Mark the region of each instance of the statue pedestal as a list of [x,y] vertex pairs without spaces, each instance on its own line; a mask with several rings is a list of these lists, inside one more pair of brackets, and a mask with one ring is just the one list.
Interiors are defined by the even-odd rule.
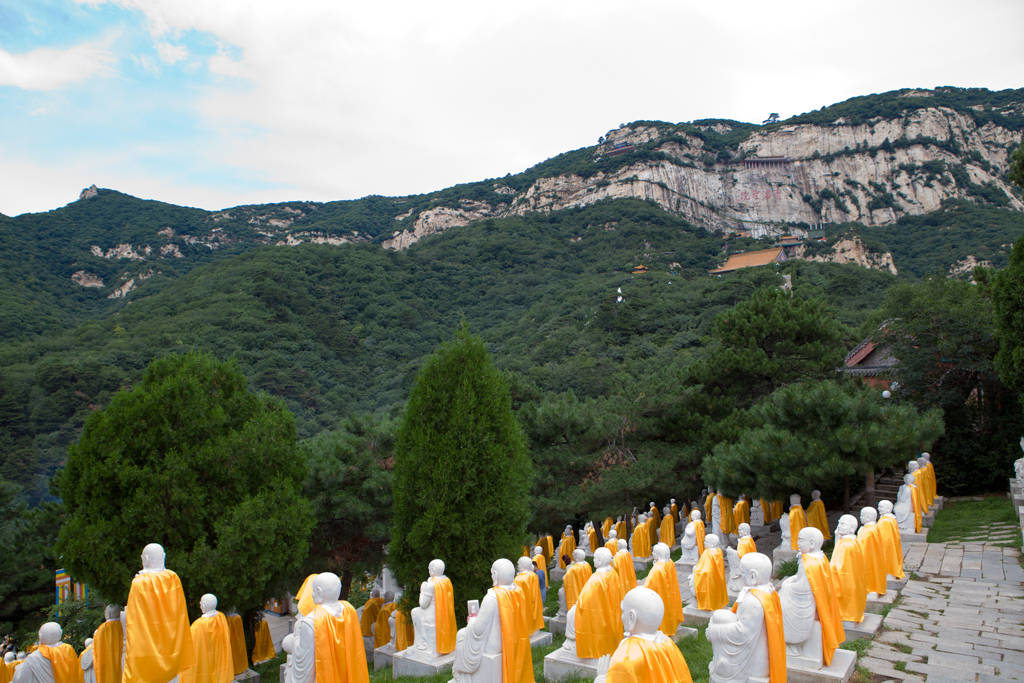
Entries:
[[554,634],[564,634],[566,629],[566,624],[567,618],[565,614],[561,614],[554,617],[546,618],[548,631]]
[[930,512],[922,517],[922,528],[931,528],[933,525],[935,516],[934,512]]
[[894,603],[898,595],[897,591],[887,590],[884,594],[871,597],[872,594],[869,593],[866,604],[866,610],[871,611],[879,610]]
[[[936,511],[943,509],[944,501],[944,496],[936,496],[934,503],[933,502]],[[1024,489],[1022,489],[1022,493],[1024,493]]]
[[691,628],[680,624],[672,637],[673,641],[677,642],[684,639],[697,636],[698,632],[697,628]]
[[548,570],[549,575],[552,582],[559,582],[563,581],[566,570],[556,567]]
[[368,666],[372,666],[374,661],[374,639],[371,635],[370,637],[363,637],[364,649]]
[[392,675],[395,679],[401,676],[421,677],[434,676],[450,670],[455,658],[454,652],[436,657],[432,652],[426,652],[410,647],[400,652],[394,653],[392,657]]
[[692,574],[695,563],[687,561],[680,560],[675,563],[680,592],[683,602],[687,602],[691,601],[692,597],[689,587],[689,578]]
[[890,590],[896,591],[897,593],[901,591],[906,584],[908,580],[908,578],[898,579],[888,576],[887,579],[887,588]]
[[388,643],[383,646],[374,649],[373,662],[374,672],[392,666],[395,649],[391,643]]
[[831,665],[827,667],[818,667],[804,658],[791,655],[787,657],[787,679],[789,683],[846,683],[852,675],[856,665],[856,654],[848,650],[837,649],[834,653]]
[[597,675],[598,659],[581,659],[571,652],[562,647],[544,657],[543,673],[545,681],[558,682],[573,679],[582,679],[593,680]]
[[713,613],[712,611],[698,609],[694,603],[689,605],[685,605],[683,609],[684,623],[691,626],[700,626],[708,624]]
[[[245,681],[248,683],[259,683],[260,679],[260,675],[255,671],[251,669],[248,669],[235,677],[233,681]],[[280,665],[283,672],[284,665],[285,664]]]
[[842,623],[846,636],[846,641],[851,641],[860,638],[873,638],[879,631],[882,625],[883,616],[869,612],[865,612],[863,620],[859,623],[850,621],[843,621]]
[[781,546],[781,545],[772,551],[773,571],[777,571],[780,565],[786,562],[797,558],[798,553],[788,546]]
[[[502,681],[502,655],[498,653],[496,654],[482,654],[479,668],[472,674],[473,680],[484,681]],[[450,679],[449,683],[453,683]]]
[[914,543],[927,543],[927,532],[919,533],[905,533],[901,532],[901,544]]
[[551,632],[542,630],[538,630],[531,634],[530,639],[531,648],[544,647],[550,645],[553,641],[553,636]]
[[638,558],[634,557],[633,562],[635,572],[639,574],[640,573],[648,569],[652,566],[653,562],[653,557]]

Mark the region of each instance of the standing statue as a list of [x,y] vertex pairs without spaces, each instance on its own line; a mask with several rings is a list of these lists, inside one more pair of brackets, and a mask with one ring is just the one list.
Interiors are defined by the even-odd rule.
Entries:
[[727,588],[730,593],[737,594],[741,589],[743,585],[742,571],[739,552],[726,544],[723,550],[726,561],[726,580]]
[[[437,657],[452,652],[455,646],[456,626],[452,582],[445,575],[445,563],[439,559],[434,559],[428,565],[428,579],[421,583],[418,606],[410,610],[415,639],[414,644],[416,649],[433,657]],[[536,602],[541,600],[538,578],[534,571],[532,559],[523,556],[520,561],[532,578],[532,585],[536,592]]]
[[628,592],[621,602],[621,620],[625,635],[611,656],[602,656],[598,666],[598,674],[593,683],[639,682],[660,683],[692,683],[692,679],[685,659],[676,644],[658,628],[663,621],[664,606],[660,597],[656,592],[643,587],[637,587]]
[[818,666],[828,666],[838,645],[845,640],[845,633],[842,626],[840,612],[830,565],[821,548],[824,538],[815,527],[803,527],[798,536],[798,548],[801,555],[797,574],[783,580],[779,593],[782,606],[785,638],[789,654],[804,657]]
[[689,587],[696,599],[698,609],[708,611],[722,608],[728,604],[728,594],[723,553],[719,545],[719,538],[714,534],[708,534],[705,539],[705,551],[694,568],[689,581]]
[[806,511],[807,524],[819,529],[826,540],[831,539],[831,534],[828,521],[827,514],[823,501],[821,501],[821,494],[819,490],[813,490],[811,494],[812,500]]
[[[522,591],[524,599],[527,630],[530,635],[544,627],[543,613],[544,605],[541,598],[537,574],[533,570],[533,563],[529,558],[520,557],[517,562],[518,571],[514,579],[515,585]],[[584,552],[578,548],[573,551],[574,554]],[[453,646],[455,632],[453,628],[452,634]],[[454,611],[452,611],[453,621],[454,626]]]
[[872,507],[863,507],[860,516],[861,526],[857,533],[857,537],[862,552],[864,575],[864,585],[868,592],[883,596],[887,591],[886,566],[884,551],[876,523],[877,517],[877,511]]
[[719,538],[723,540],[723,545],[727,545],[728,537],[729,534],[735,534],[737,530],[735,517],[733,513],[734,507],[734,501],[719,490],[715,493],[721,516],[721,523],[722,534]]
[[891,501],[883,500],[878,503],[879,516],[878,527],[885,548],[886,560],[886,573],[901,581],[904,577],[903,564],[903,555],[900,531],[897,520],[893,512],[893,505]]
[[798,538],[800,530],[807,526],[807,521],[806,516],[801,504],[801,498],[799,494],[792,494],[790,497],[790,506],[788,514],[789,530],[791,541],[791,550],[798,550]]
[[105,620],[95,631],[93,635],[92,657],[94,672],[97,683],[121,683],[122,675],[122,659],[124,651],[124,632],[120,620],[121,606],[112,604],[106,606],[104,612]]
[[[592,574],[592,568],[586,560],[583,550],[578,548],[574,553],[574,562],[569,566],[563,579],[563,586],[559,589],[560,596],[564,596],[565,611],[574,606],[583,588]],[[630,557],[628,566],[632,567],[632,561]]]
[[594,554],[595,571],[584,587],[575,606],[568,611],[566,627],[566,640],[562,647],[571,654],[582,659],[594,659],[613,652],[622,636],[621,625],[621,603],[624,592],[618,577],[611,566],[611,554],[605,549],[600,549]]
[[180,580],[176,573],[165,568],[165,551],[159,544],[151,543],[142,552],[142,569],[132,581],[126,609],[124,676],[124,683],[166,683],[177,680],[178,674],[192,666],[194,656],[185,598]]
[[391,591],[387,591],[384,596],[384,604],[379,611],[373,628],[374,640],[374,648],[385,647],[388,643],[392,643],[395,639],[393,635],[397,632],[391,627],[395,620],[394,613],[398,607],[398,603],[395,600],[395,594]]
[[922,517],[928,514],[930,506],[927,496],[926,482],[924,480],[924,474],[921,470],[917,460],[909,460],[907,466],[907,474],[912,475],[912,483],[916,490],[917,496],[918,514]]
[[190,629],[195,656],[193,666],[180,674],[181,683],[227,683],[234,679],[230,632],[225,615],[217,610],[217,600],[214,595],[207,593],[200,598],[201,616],[193,622]]
[[479,613],[467,620],[467,625],[457,632],[454,663],[452,670],[453,681],[479,683],[519,683],[523,681],[533,681],[529,628],[523,618],[525,611],[525,597],[514,584],[515,568],[510,560],[502,558],[495,561],[491,568],[493,587],[489,589],[480,604]]
[[683,622],[682,601],[679,586],[679,581],[675,565],[671,560],[669,546],[663,543],[657,543],[653,550],[653,554],[655,562],[644,583],[644,587],[652,590],[659,595],[663,603],[663,619],[660,624],[661,632],[670,637],[674,637],[679,624]]
[[765,555],[756,552],[745,554],[741,561],[745,587],[736,600],[736,611],[721,609],[712,614],[706,633],[713,650],[713,657],[709,669],[710,683],[745,683],[751,678],[769,678],[773,682],[786,680],[786,654],[781,601],[771,582],[772,560]]
[[836,530],[836,541],[830,562],[834,577],[841,620],[857,623],[863,622],[867,593],[864,581],[865,575],[862,548],[855,535],[857,528],[857,519],[847,514],[839,518]]
[[[677,502],[675,498],[670,498],[670,513],[673,517],[674,520],[677,524],[680,520],[679,509]],[[1021,439],[1024,441],[1024,438]]]
[[369,677],[359,621],[354,608],[346,601],[340,600],[341,580],[332,572],[324,572],[316,575],[312,582],[311,594],[314,606],[310,613],[298,618],[294,627],[295,642],[291,669],[292,683],[312,683],[325,680],[342,681],[349,683],[368,683]]
[[46,622],[38,630],[38,648],[26,656],[14,671],[13,683],[80,683],[82,675],[82,669],[77,655],[71,645],[61,642],[63,633],[60,625],[55,622]]
[[292,674],[294,647],[295,647],[295,636],[292,632],[283,637],[281,643],[282,651],[286,653],[286,658],[279,675],[279,683],[294,683],[294,679]]
[[737,552],[740,558],[750,552],[757,552],[756,545],[751,535],[751,526],[747,523],[740,523],[738,526],[738,533]]

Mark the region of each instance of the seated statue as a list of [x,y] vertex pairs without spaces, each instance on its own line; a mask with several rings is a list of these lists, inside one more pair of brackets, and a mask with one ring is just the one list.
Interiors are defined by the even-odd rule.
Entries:
[[392,626],[395,620],[394,613],[398,607],[393,590],[384,593],[384,602],[379,611],[373,628],[374,648],[383,647],[389,643],[394,643],[396,632]]
[[354,608],[346,601],[340,600],[341,580],[332,572],[322,572],[313,579],[311,593],[314,606],[310,613],[300,617],[295,623],[293,632],[295,639],[291,670],[292,683],[313,683],[318,680],[339,680],[351,683],[366,683],[369,677],[359,621]]
[[878,503],[879,516],[878,527],[885,548],[886,560],[886,571],[888,575],[900,580],[904,578],[903,563],[903,553],[899,526],[893,511],[893,505],[891,501],[883,500]]
[[887,584],[885,554],[877,526],[877,511],[872,507],[863,507],[860,514],[861,527],[857,532],[857,540],[861,547],[864,575],[864,585],[869,594],[882,595],[887,592]]
[[[530,635],[544,627],[543,614],[544,605],[541,596],[537,574],[533,569],[533,563],[529,558],[521,557],[517,561],[518,572],[514,579],[515,585],[523,592],[528,630]],[[578,547],[573,553],[582,552]],[[564,589],[564,582],[560,591]]]
[[807,524],[819,529],[826,540],[831,539],[831,534],[828,521],[827,514],[823,501],[821,501],[821,494],[819,490],[813,490],[811,494],[812,500],[806,511]]
[[624,592],[618,577],[611,566],[611,553],[602,547],[594,554],[595,571],[585,585],[575,605],[568,612],[566,626],[566,639],[562,648],[580,659],[594,659],[613,652],[621,639],[621,603]]
[[726,582],[728,593],[736,594],[742,589],[743,585],[742,571],[739,553],[731,547],[727,545],[722,549],[726,562]]
[[532,559],[536,564],[537,570],[543,573],[543,581],[542,592],[546,594],[546,589],[551,584],[548,572],[548,567],[546,559],[541,546],[534,546]]
[[77,655],[71,645],[61,642],[63,631],[57,622],[46,622],[38,630],[38,646],[36,650],[27,655],[14,671],[13,681],[17,683],[78,683],[82,669]]
[[670,513],[673,517],[674,520],[677,524],[679,521],[679,508],[677,502],[675,498],[670,498],[670,503],[669,507]]
[[663,623],[664,606],[660,597],[656,592],[643,587],[633,589],[626,594],[621,603],[621,618],[625,636],[610,657],[606,655],[601,658],[595,683],[609,683],[635,681],[691,683],[692,679],[685,659],[677,646],[658,626]]
[[738,525],[738,533],[737,552],[740,558],[750,552],[757,552],[756,545],[751,535],[751,525],[745,522]]
[[690,521],[686,526],[680,543],[681,547],[681,551],[680,562],[694,564],[698,561],[700,554],[697,543],[695,524]]
[[917,502],[917,495],[916,488],[913,484],[913,475],[907,473],[904,477],[904,484],[899,488],[894,508],[894,512],[901,534],[907,534],[920,533],[921,525],[921,517]]
[[735,603],[735,611],[720,609],[713,612],[705,634],[713,649],[713,656],[709,669],[711,683],[745,683],[750,677],[769,678],[773,681],[786,681],[786,654],[781,601],[771,582],[772,560],[765,555],[755,552],[745,554],[741,561],[744,587]]
[[578,539],[577,548],[583,549],[585,553],[591,551],[590,536],[590,531],[592,528],[591,522],[587,522],[578,534]]
[[217,600],[214,595],[207,593],[200,598],[201,616],[192,623],[190,630],[193,643],[194,655],[193,666],[180,674],[181,683],[229,683],[234,677],[229,627],[224,614],[217,610]]
[[618,542],[618,551],[614,554],[612,565],[622,587],[623,592],[627,592],[637,585],[637,580],[633,561],[633,557],[626,546],[626,542],[620,539]]
[[651,540],[647,523],[647,516],[640,513],[636,526],[630,539],[629,546],[631,553],[634,557],[641,558],[651,557]]
[[801,555],[797,574],[783,580],[779,593],[782,606],[785,638],[788,654],[803,657],[818,665],[829,666],[835,650],[845,639],[830,564],[821,549],[823,538],[820,531],[813,527],[803,527],[798,536],[798,549]]
[[[434,559],[428,565],[428,579],[421,583],[418,606],[411,610],[415,649],[432,657],[438,657],[452,652],[455,646],[456,628],[452,582],[444,575],[445,563],[439,559]],[[533,586],[536,590],[536,601],[540,601],[539,583],[530,558],[522,557],[519,562],[525,561],[525,566],[533,581]]]
[[503,558],[495,561],[491,568],[493,587],[486,592],[476,616],[468,618],[466,626],[457,632],[455,658],[452,670],[452,680],[456,682],[492,683],[496,681],[511,683],[533,679],[529,628],[522,617],[525,612],[525,596],[514,584],[515,568],[511,561]]
[[613,527],[609,533],[604,547],[608,549],[613,554],[618,551],[618,537],[617,532]]
[[560,596],[564,596],[565,611],[574,606],[583,588],[592,574],[591,565],[585,560],[585,554],[582,549],[578,548],[573,553],[573,563],[569,566],[563,579],[563,585],[560,589]]
[[834,577],[841,620],[858,623],[862,622],[866,605],[867,591],[865,587],[862,548],[856,538],[857,520],[851,515],[842,515],[838,520],[835,545],[830,562]]
[[176,573],[165,568],[165,551],[159,544],[151,543],[144,548],[141,556],[143,568],[132,580],[126,610],[124,672],[124,683],[166,683],[177,679],[178,674],[192,666],[194,654],[185,598],[181,582]]
[[790,497],[790,506],[788,514],[788,518],[791,546],[791,550],[798,550],[798,538],[800,530],[807,526],[807,521],[806,516],[801,504],[801,498],[799,494],[792,494]]
[[384,599],[381,596],[381,591],[377,588],[373,588],[371,592],[371,596],[357,611],[360,618],[360,624],[363,637],[372,637],[373,633],[373,628],[380,610],[384,603]]
[[104,612],[105,620],[95,631],[93,635],[93,644],[91,654],[95,678],[98,683],[120,683],[122,678],[122,662],[124,638],[124,631],[120,620],[121,608],[117,605],[111,604],[106,606]]
[[295,644],[295,633],[289,633],[282,638],[281,645],[281,649],[286,655],[285,662],[280,674],[280,683],[293,683],[292,669],[293,663],[293,656]]
[[733,514],[734,520],[737,526],[737,533],[740,524],[750,524],[750,504],[746,495],[741,494],[738,499],[733,508]]
[[[85,638],[83,651],[79,655],[78,659],[82,672],[82,683],[96,683],[93,652],[93,648],[94,638]],[[0,675],[0,680],[4,680],[2,675]]]
[[750,509],[749,523],[753,527],[760,527],[764,526],[766,521],[765,516],[765,512],[760,500],[758,498],[752,502]]
[[697,608],[706,611],[710,611],[724,607],[728,604],[728,595],[724,559],[717,535],[709,533],[705,538],[705,550],[692,572],[689,583],[690,590],[696,598]]
[[659,595],[663,604],[663,619],[660,624],[661,632],[670,637],[674,637],[679,624],[683,622],[682,601],[679,586],[679,581],[675,565],[671,559],[669,546],[663,543],[657,543],[652,550],[654,563],[644,583],[644,587],[652,590]]

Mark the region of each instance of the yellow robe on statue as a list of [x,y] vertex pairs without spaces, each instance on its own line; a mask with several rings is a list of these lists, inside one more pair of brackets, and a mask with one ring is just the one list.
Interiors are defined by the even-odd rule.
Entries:
[[391,641],[391,636],[390,617],[397,607],[397,602],[386,603],[379,611],[374,629],[374,648],[382,647]]
[[934,467],[930,461],[924,466],[927,473],[929,484],[929,492],[931,496],[931,502],[933,505],[937,496],[937,482]]
[[552,537],[550,534],[541,538],[538,543],[541,547],[546,559],[546,563],[549,564],[554,554],[554,546]]
[[614,520],[610,517],[606,517],[602,525],[602,536],[607,539],[612,528],[614,524]]
[[898,524],[894,516],[890,514],[881,516],[877,524],[878,529],[885,552],[886,562],[886,573],[897,579],[904,579],[902,543]]
[[928,491],[927,475],[924,469],[919,468],[913,474],[914,483],[918,489],[922,515],[927,515],[932,504]]
[[563,536],[560,541],[557,554],[557,564],[558,568],[564,570],[567,564],[564,558],[568,557],[570,562],[575,545],[571,538],[567,536]]
[[665,544],[671,548],[675,543],[675,523],[671,515],[667,515],[663,519],[660,525],[659,532],[659,538],[660,542]]
[[765,499],[760,499],[761,508],[763,513],[764,523],[766,525],[770,524],[774,519],[772,505],[770,502]]
[[645,558],[651,556],[651,541],[649,533],[649,527],[645,524],[639,525],[634,529],[630,542],[631,553],[636,557],[641,558]]
[[733,508],[733,515],[735,523],[738,529],[739,524],[743,523],[750,524],[750,503],[744,499],[736,502]]
[[682,604],[678,578],[674,563],[670,560],[663,560],[655,563],[647,577],[644,586],[656,592],[661,597],[665,609],[663,619],[660,626],[660,630],[669,637],[674,637],[679,624],[683,622]]
[[587,531],[588,545],[592,552],[597,549],[598,545],[598,535],[596,530],[592,525]]
[[698,609],[709,611],[724,608],[729,603],[725,574],[724,558],[721,548],[708,548],[700,557],[693,571],[693,586]]
[[615,523],[614,527],[616,531],[617,539],[628,540],[627,533],[627,525],[625,521],[621,521]]
[[693,521],[695,532],[695,538],[699,556],[703,554],[705,549],[704,541],[705,535],[705,524],[701,519]]
[[123,683],[149,683],[153,681],[168,681],[192,666],[194,655],[185,599],[180,579],[173,571],[165,569],[157,572],[141,572],[133,578],[127,604],[126,647]]
[[315,605],[313,601],[312,592],[313,579],[318,575],[314,573],[307,576],[303,582],[299,590],[296,594],[294,600],[297,606],[299,613],[303,615],[308,615],[314,609]]
[[835,649],[845,640],[845,632],[843,628],[839,605],[835,589],[835,582],[829,561],[825,556],[815,557],[809,554],[802,554],[802,561],[807,578],[815,598],[817,614],[822,628],[822,653],[825,666],[830,666]]
[[251,657],[254,664],[268,661],[276,656],[268,624],[265,620],[261,620],[255,630],[254,637],[254,646]]
[[541,570],[545,578],[545,588],[550,587],[550,581],[545,557],[542,553],[534,556],[532,559],[535,564],[537,569]]
[[750,552],[756,552],[756,545],[754,539],[749,536],[740,537],[737,543],[737,553],[741,558],[746,554]]
[[775,521],[780,520],[782,515],[783,509],[783,502],[780,500],[776,500],[771,503],[772,518],[774,522]]
[[594,658],[613,653],[622,637],[621,604],[624,592],[614,571],[599,571],[592,576],[585,586],[577,602],[575,620],[577,653],[580,658]]
[[679,506],[675,503],[670,504],[670,513],[676,523],[678,523],[680,518],[679,515]]
[[563,585],[565,590],[566,608],[568,610],[575,604],[585,584],[592,574],[592,569],[587,561],[586,562],[573,563],[567,570],[563,580]]
[[831,539],[831,535],[826,510],[823,502],[819,499],[811,502],[806,511],[806,516],[807,524],[820,530],[826,540]]
[[793,550],[798,550],[798,535],[800,530],[807,526],[807,520],[803,509],[801,505],[790,505],[789,517],[791,540],[791,546]]
[[920,489],[915,486],[911,486],[911,504],[914,514],[914,523],[915,533],[921,533],[922,527],[922,518],[923,514]]
[[864,584],[863,559],[859,542],[852,536],[842,536],[837,541],[830,562],[834,575],[841,620],[859,623],[863,620],[866,603],[867,591]]
[[200,617],[193,622],[190,628],[194,651],[194,665],[179,675],[179,683],[227,683],[234,678],[230,631],[227,620],[220,611],[211,617]]
[[611,659],[606,679],[606,683],[692,683],[691,675],[684,657],[673,641],[667,638],[654,640],[643,636],[629,636],[619,643]]
[[106,621],[97,628],[94,634],[93,651],[94,672],[97,683],[121,683],[122,675],[123,629],[119,620]]
[[618,544],[617,539],[611,540],[606,541],[604,547],[610,551],[614,555],[618,550]]
[[318,605],[313,611],[315,659],[315,683],[368,683],[369,677],[358,617],[353,607],[349,603],[342,601],[343,611],[341,617],[337,617]]
[[[543,614],[543,603],[539,586],[539,581],[536,573],[532,571],[525,571],[516,574],[514,581],[524,594],[528,629],[532,633],[544,627]],[[568,606],[568,580],[569,572],[567,571],[563,581],[566,588],[566,597]]]
[[78,656],[72,646],[66,643],[60,643],[55,646],[40,645],[36,650],[50,662],[53,670],[55,683],[82,683],[84,679],[84,673],[80,666]]
[[705,520],[712,520],[712,510],[714,494],[709,493],[706,498],[704,504],[704,510],[705,514],[704,517]]
[[530,637],[531,632],[526,620],[525,597],[521,591],[497,585],[493,590],[498,602],[502,647],[502,683],[534,683]]
[[769,593],[759,589],[752,589],[748,592],[755,597],[761,604],[764,614],[769,656],[770,683],[787,683],[787,659],[785,645],[781,601],[777,592],[773,591]]
[[373,634],[373,626],[384,602],[383,598],[379,597],[372,597],[366,601],[363,606],[360,615],[360,620],[361,632],[364,637],[371,637]]
[[612,567],[618,578],[624,594],[637,586],[637,580],[632,555],[627,549],[616,553],[613,557]]
[[869,524],[861,525],[857,533],[857,538],[861,548],[864,572],[864,585],[868,592],[872,592],[882,595],[887,591],[886,567],[884,550],[881,538],[878,532],[877,524]]
[[395,651],[398,652],[402,651],[413,645],[415,636],[413,624],[410,615],[400,608],[395,611],[396,620],[395,625],[396,634],[395,645]]
[[10,683],[13,677],[14,669],[13,662],[9,664],[2,661],[0,661],[0,683]]
[[655,526],[659,526],[661,522],[661,514],[656,506],[652,506],[648,512],[648,518],[654,520]]
[[[433,577],[429,579],[434,586],[435,624],[435,645],[439,654],[443,655],[454,651],[456,642],[457,630],[454,608],[454,596],[453,585],[447,576]],[[539,591],[539,579],[536,572],[532,572],[537,586]]]
[[723,533],[729,534],[733,534],[737,533],[737,525],[734,517],[733,510],[734,504],[732,499],[720,494],[719,493],[718,498],[721,517],[721,524]]

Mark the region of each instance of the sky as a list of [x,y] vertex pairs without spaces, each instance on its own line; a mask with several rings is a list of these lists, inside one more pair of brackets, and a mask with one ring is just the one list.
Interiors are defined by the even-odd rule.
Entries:
[[213,210],[248,203],[415,194],[518,172],[564,151],[586,146],[621,123],[647,118],[676,122],[722,117],[758,123],[773,111],[787,117],[860,95],[908,87],[963,86],[996,89],[1024,87],[1024,3],[1014,0],[898,0],[690,2],[686,0],[400,1],[292,0],[0,0],[0,212],[8,216],[62,207],[92,183],[145,198]]

